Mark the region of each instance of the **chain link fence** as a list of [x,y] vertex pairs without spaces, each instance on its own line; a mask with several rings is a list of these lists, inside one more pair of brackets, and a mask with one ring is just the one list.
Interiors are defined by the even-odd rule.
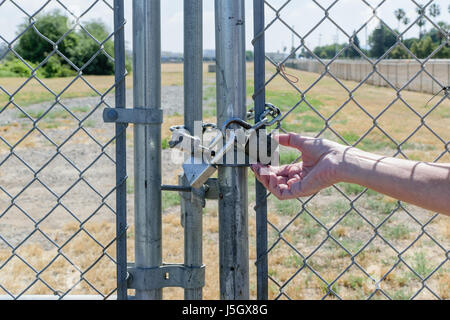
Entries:
[[[385,21],[388,13],[380,11],[389,6],[389,1],[327,1],[313,0],[299,10],[297,1],[281,1],[271,0],[255,7],[255,50],[256,62],[264,52],[263,38],[268,48],[271,41],[276,41],[281,29],[293,36],[293,51],[285,54],[265,52],[265,63],[255,64],[255,76],[265,72],[264,85],[260,88],[255,78],[255,98],[259,100],[264,90],[266,101],[282,108],[284,115],[279,129],[284,132],[295,132],[310,136],[325,138],[387,156],[440,163],[450,161],[449,150],[450,103],[445,81],[448,76],[437,79],[427,66],[438,53],[449,46],[449,34],[429,12],[435,1],[418,2],[414,0],[398,3],[409,11],[418,13],[398,29]],[[449,258],[450,222],[448,218],[390,198],[359,186],[341,183],[311,197],[281,202],[273,196],[257,190],[257,217],[261,217],[267,199],[267,240],[261,235],[258,239],[258,298],[283,299],[446,299],[450,298],[449,275],[450,267]],[[431,29],[442,35],[442,40],[425,59],[419,59],[402,40],[424,20]],[[382,64],[396,48],[402,49],[419,68],[397,86],[381,69]],[[377,59],[372,59],[367,51],[357,44],[356,37],[363,38],[368,26],[375,24],[378,29],[383,28],[396,39]],[[357,53],[355,59],[369,65],[361,79],[344,79],[334,73],[334,63],[343,57],[349,49]],[[333,59],[322,59],[314,51],[312,43],[323,37],[323,31],[337,33],[345,46],[337,49]],[[311,61],[320,66],[318,74],[281,67],[300,54],[309,56]],[[441,93],[432,99],[432,94],[412,92],[406,89],[419,77],[427,77]],[[337,10],[359,13],[370,12],[364,23],[350,26],[335,14]],[[301,161],[300,154],[286,149],[281,149],[281,161],[285,164]],[[299,28],[294,11],[309,19],[308,28]],[[260,222],[258,233],[264,234],[264,225]],[[445,2],[441,10],[447,10]]]
[[[57,299],[72,295],[95,296],[106,299],[117,294],[116,257],[116,192],[117,186],[123,188],[124,182],[116,184],[116,137],[122,133],[103,123],[102,112],[105,107],[115,107],[115,100],[124,102],[124,57],[115,62],[114,42],[123,38],[123,1],[102,0],[92,1],[36,1],[2,0],[0,4],[0,15],[4,18],[21,16],[21,21],[8,20],[18,26],[16,34],[7,34],[6,29],[0,32],[0,63],[5,77],[0,78],[0,295],[9,299],[18,299],[29,295],[52,296]],[[116,53],[124,55],[123,47],[116,47]],[[121,224],[117,234],[122,235],[125,227]]]

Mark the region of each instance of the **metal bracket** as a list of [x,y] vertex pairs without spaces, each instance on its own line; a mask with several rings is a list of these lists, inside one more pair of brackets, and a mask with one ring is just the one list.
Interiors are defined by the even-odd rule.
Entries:
[[109,123],[117,123],[150,124],[162,124],[163,120],[163,112],[161,109],[153,108],[135,108],[131,109],[121,108],[105,108],[103,112],[103,118],[104,122]]
[[149,290],[160,289],[168,287],[179,287],[187,289],[192,289],[204,287],[205,283],[205,266],[203,265],[199,267],[190,267],[179,264],[168,264],[153,268],[137,268],[131,263],[128,268],[129,277],[127,281],[129,289],[144,290]]
[[206,199],[213,200],[218,200],[220,195],[219,184],[218,179],[216,178],[209,178],[205,184],[206,190],[205,195]]

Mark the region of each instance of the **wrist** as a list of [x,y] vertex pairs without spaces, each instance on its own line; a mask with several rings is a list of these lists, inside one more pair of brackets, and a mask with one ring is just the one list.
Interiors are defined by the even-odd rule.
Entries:
[[363,158],[360,150],[352,147],[347,147],[342,150],[337,172],[337,178],[339,182],[354,183],[360,183],[360,177],[364,167],[364,158]]

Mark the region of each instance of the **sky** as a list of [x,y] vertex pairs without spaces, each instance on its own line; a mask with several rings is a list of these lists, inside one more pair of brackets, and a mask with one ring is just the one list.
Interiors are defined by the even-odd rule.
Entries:
[[[348,36],[356,30],[362,47],[367,47],[367,36],[378,25],[379,20],[373,19],[366,28],[361,28],[373,15],[373,11],[361,0],[339,0],[329,11],[329,17],[342,28],[344,32],[340,31],[330,20],[325,20],[317,28],[313,28],[325,15],[324,11],[312,0],[291,0],[280,13],[282,19],[299,34],[305,36],[305,43],[311,49],[319,45],[348,42]],[[161,0],[162,28],[162,51],[181,52],[183,48],[183,0]],[[113,4],[113,0],[60,0],[73,12],[78,15],[85,11],[90,5],[98,1],[92,9],[80,21],[101,20],[112,29],[113,19],[113,12],[103,1]],[[392,28],[398,28],[398,22],[393,13],[396,8],[403,8],[412,22],[418,16],[415,12],[416,5],[410,0],[365,0],[374,7],[383,2],[376,14]],[[10,42],[16,35],[17,28],[26,18],[26,14],[13,5],[10,0],[6,0],[0,7],[0,35]],[[284,48],[291,48],[292,42],[296,48],[300,43],[300,39],[296,37],[281,22],[276,21],[266,34],[266,52],[282,52]],[[214,23],[214,0],[204,0],[204,49],[214,49],[215,44]],[[251,42],[253,35],[253,0],[245,0],[246,10],[246,29],[247,49],[252,50]],[[15,0],[14,2],[21,6],[27,14],[32,15],[48,0]],[[125,0],[127,25],[126,30],[127,48],[132,49],[132,0]],[[438,3],[441,8],[441,15],[435,21],[443,21],[450,22],[450,15],[448,11],[449,0],[415,0],[419,3]],[[270,23],[275,18],[275,13],[270,7],[266,5],[266,24]],[[52,0],[45,8],[43,12],[57,8],[64,9],[56,0]],[[406,33],[406,37],[417,37],[420,29],[415,25]],[[287,0],[269,0],[268,2],[276,9],[280,8]],[[315,0],[325,8],[336,0]],[[404,30],[406,25],[401,24],[399,29]],[[426,28],[431,28],[431,23],[427,22]]]

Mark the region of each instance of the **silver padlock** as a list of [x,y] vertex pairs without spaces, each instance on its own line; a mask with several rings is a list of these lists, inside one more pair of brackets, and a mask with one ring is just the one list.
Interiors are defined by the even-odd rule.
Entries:
[[217,135],[208,147],[206,152],[200,153],[200,157],[197,155],[192,155],[183,165],[184,172],[188,181],[193,188],[201,188],[206,181],[216,172],[218,163],[220,165],[226,153],[232,148],[234,148],[235,144],[236,136],[234,132],[230,132],[230,134],[223,146],[216,151],[212,150],[224,139],[222,134]]

